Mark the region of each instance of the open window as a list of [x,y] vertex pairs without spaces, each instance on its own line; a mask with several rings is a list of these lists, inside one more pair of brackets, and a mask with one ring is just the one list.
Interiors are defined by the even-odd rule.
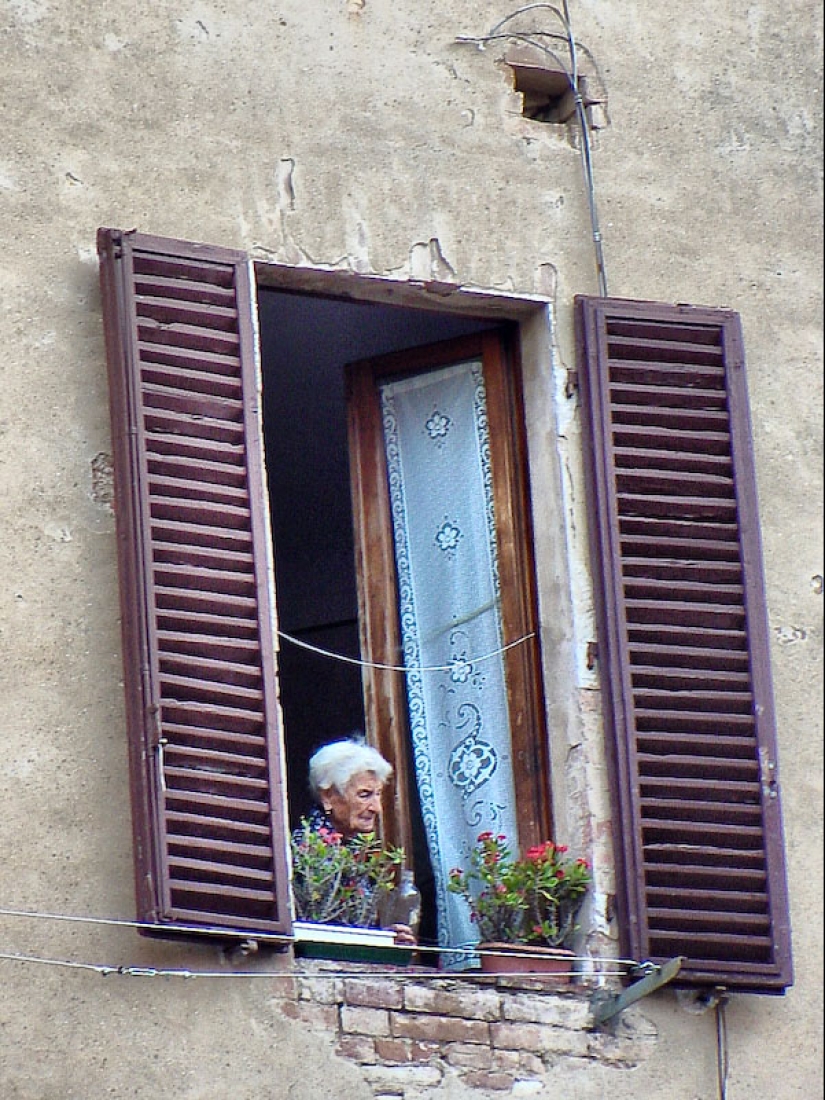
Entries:
[[[149,923],[290,932],[285,850],[289,831],[308,808],[307,760],[320,744],[359,729],[395,766],[394,800],[384,809],[387,839],[407,847],[426,901],[422,935],[436,939],[435,910],[445,910],[447,854],[433,872],[432,860],[452,834],[439,826],[450,798],[473,835],[489,820],[529,845],[546,834],[550,818],[516,340],[511,324],[482,316],[351,301],[262,287],[258,295],[259,361],[253,339],[253,295],[248,262],[238,253],[103,231],[100,242],[115,431],[126,662],[141,914]],[[435,749],[415,739],[402,630],[387,448],[379,406],[382,378],[424,378],[462,370],[466,381],[451,419],[465,418],[475,477],[476,541],[468,525],[460,537],[488,559],[484,607],[457,602],[446,621],[445,648],[428,658],[442,670],[438,724],[453,723],[453,736]],[[432,449],[458,473],[450,429],[439,426]],[[464,509],[470,479],[457,476],[449,509]],[[448,789],[436,811],[427,794],[440,775]],[[477,701],[486,692],[493,705],[487,733]],[[481,632],[475,628],[482,611],[490,620]],[[482,808],[480,788],[495,792]]]
[[[468,414],[464,443],[480,462],[481,500],[495,521],[479,524],[494,588],[466,610],[471,619],[491,601],[498,610],[490,652],[503,664],[516,831],[523,845],[547,835],[550,807],[532,560],[533,543],[548,550],[546,516],[530,531],[519,361],[535,311],[491,295],[479,309],[472,293],[430,311],[421,295],[384,287],[381,307],[371,279],[332,298],[328,279],[306,272],[298,294],[295,271],[283,268],[258,289],[245,253],[103,229],[98,239],[111,398],[125,682],[139,918],[154,931],[207,931],[289,942],[291,927],[287,850],[291,816],[299,816],[311,744],[361,724],[397,767],[395,803],[384,810],[391,839],[408,844],[418,863],[432,855],[431,804],[418,796],[416,715],[410,713],[410,649],[428,633],[405,622],[403,539],[423,541],[415,529],[422,414],[426,446],[439,451],[449,424]],[[590,536],[599,612],[598,653],[615,818],[618,896],[626,954],[641,961],[685,956],[680,981],[778,992],[792,981],[777,764],[752,453],[738,318],[726,311],[593,299],[579,299],[580,388],[591,496]],[[489,745],[428,759],[474,796],[472,768],[490,768]],[[466,529],[439,496],[438,552],[447,558]],[[485,653],[457,647],[433,658],[431,667],[463,676]],[[333,511],[352,539],[338,561],[318,558],[307,540],[313,524],[322,550],[340,552],[339,538],[327,539]],[[547,645],[540,668],[549,690],[572,690],[551,672],[554,647]],[[346,571],[350,579],[333,599],[327,581]],[[330,653],[353,661],[347,685]],[[448,605],[448,626],[463,628],[463,612]],[[464,397],[448,407],[454,380]],[[309,336],[334,349],[326,359]]]
[[[264,424],[280,638],[278,673],[284,728],[291,827],[308,810],[307,765],[310,753],[327,741],[361,729],[395,766],[394,797],[384,810],[386,838],[405,847],[424,897],[422,938],[437,941],[436,910],[443,930],[449,909],[463,908],[445,889],[448,869],[461,861],[440,823],[466,821],[463,833],[478,834],[478,819],[500,825],[529,845],[545,835],[549,818],[530,545],[516,351],[512,326],[476,317],[259,288]],[[484,528],[468,524],[460,554],[440,553],[435,542],[443,517],[423,537],[446,567],[454,598],[441,644],[430,645],[422,661],[421,639],[403,638],[399,591],[406,591],[408,609],[418,605],[430,587],[408,571],[399,585],[399,562],[395,552],[399,510],[392,507],[381,384],[383,377],[414,378],[414,390],[464,361],[474,364],[479,381],[441,395],[470,416],[462,452],[454,412],[427,434],[430,405],[420,426],[434,464],[421,471],[417,482],[442,485],[437,462],[456,473],[442,507],[462,512],[468,504],[467,486],[475,485],[474,515],[485,517]],[[462,586],[456,572],[475,548],[489,564],[488,623],[479,625],[477,604],[477,576]],[[442,675],[426,670],[420,690],[404,672],[405,651],[429,669],[441,665]],[[497,745],[479,725],[495,713]],[[488,798],[485,807],[476,792],[486,771]],[[497,651],[506,650],[498,660],[499,696],[493,704]],[[445,731],[437,745],[427,732],[435,726]],[[475,768],[472,780],[460,773],[462,753],[466,767]],[[474,467],[490,482],[469,476]],[[477,656],[485,658],[483,669],[472,665]],[[412,462],[425,461],[426,446]],[[408,518],[415,526],[419,504]]]

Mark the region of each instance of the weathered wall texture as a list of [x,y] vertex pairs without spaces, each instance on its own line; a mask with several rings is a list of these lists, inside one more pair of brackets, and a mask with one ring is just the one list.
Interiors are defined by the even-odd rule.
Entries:
[[[0,145],[0,516],[0,909],[128,919],[133,900],[106,376],[94,240],[101,225],[245,248],[257,259],[554,294],[558,366],[572,365],[572,296],[598,292],[579,154],[572,132],[524,119],[496,43],[483,51],[455,39],[482,35],[516,7],[488,0],[271,0],[253,5],[240,0],[0,0],[3,141]],[[747,349],[768,584],[797,982],[785,998],[734,997],[727,1008],[730,1100],[761,1096],[803,1100],[821,1093],[822,929],[822,687],[821,9],[813,0],[700,0],[690,5],[570,0],[571,21],[604,77],[609,124],[594,136],[594,168],[611,294],[727,307],[741,311]],[[455,1002],[393,984],[378,992],[294,976],[288,958],[251,962],[283,977],[231,978],[237,967],[212,948],[145,941],[127,927],[0,915],[0,1090],[7,1100],[84,1100],[91,1097],[255,1098],[554,1096],[702,1100],[717,1096],[716,1020],[665,990],[636,1006],[612,1044],[583,1027],[584,994],[481,1004],[482,1042],[469,1011],[451,1052],[427,1049],[428,1025],[405,1035],[402,1012],[455,1016]],[[587,757],[559,786],[571,813],[586,794],[591,812],[607,820],[601,762]],[[122,976],[23,959],[214,971],[213,978]],[[505,1029],[522,1004],[521,1025],[537,1027],[533,1049]],[[575,423],[552,445],[575,455]],[[598,712],[590,691],[581,706],[587,729]],[[566,1032],[561,1053],[549,1048],[548,1027]],[[535,25],[553,24],[545,5]]]

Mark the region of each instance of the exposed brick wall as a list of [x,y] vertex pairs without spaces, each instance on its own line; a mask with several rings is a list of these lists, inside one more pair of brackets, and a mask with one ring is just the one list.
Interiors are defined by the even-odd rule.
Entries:
[[610,1031],[594,1031],[590,1007],[591,990],[584,985],[550,985],[537,978],[443,977],[420,967],[376,973],[373,968],[317,962],[297,962],[293,981],[277,989],[284,1015],[332,1035],[338,1055],[359,1065],[374,1099],[419,1100],[453,1076],[469,1087],[488,1093],[538,1093],[550,1069],[559,1065],[579,1068],[594,1063],[631,1068],[646,1060],[656,1041],[656,1030],[638,1008],[624,1011]]

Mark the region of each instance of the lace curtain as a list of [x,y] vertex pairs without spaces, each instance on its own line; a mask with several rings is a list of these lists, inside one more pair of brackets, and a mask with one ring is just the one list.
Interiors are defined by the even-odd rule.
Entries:
[[439,943],[446,948],[473,945],[478,939],[463,900],[445,889],[451,867],[466,866],[470,849],[482,829],[517,837],[512,758],[503,663],[499,581],[485,395],[481,361],[469,361],[422,375],[384,382],[380,388],[400,598],[401,631],[414,758],[427,841],[437,884]]

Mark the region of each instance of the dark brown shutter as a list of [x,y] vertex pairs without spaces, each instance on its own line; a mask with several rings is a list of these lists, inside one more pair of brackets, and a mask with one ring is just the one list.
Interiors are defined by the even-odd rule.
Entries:
[[589,481],[594,570],[598,592],[599,652],[614,797],[619,913],[630,957],[660,963],[680,954],[686,958],[678,979],[683,983],[779,992],[793,982],[763,572],[741,333],[737,314],[721,310],[582,297],[576,299],[580,381]]
[[272,599],[259,421],[259,390],[249,263],[245,254],[102,228],[98,240],[111,399],[128,733],[130,748],[139,919],[163,927],[203,927],[276,935],[291,932],[282,796],[280,735],[276,717]]

